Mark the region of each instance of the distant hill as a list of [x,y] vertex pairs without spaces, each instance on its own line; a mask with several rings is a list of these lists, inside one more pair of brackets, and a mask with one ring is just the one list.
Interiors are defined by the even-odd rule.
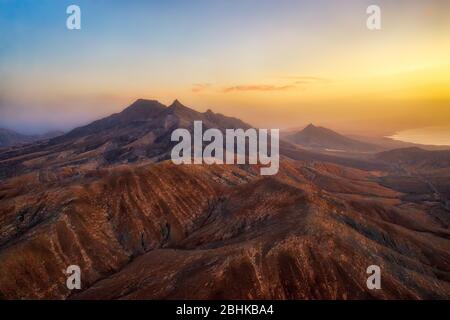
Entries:
[[422,149],[417,147],[412,147],[410,148],[405,148],[392,150],[383,152],[376,154],[376,159],[392,164],[394,164],[409,167],[416,169],[427,169],[425,170],[446,168],[450,167],[450,150],[435,150],[431,151]]
[[368,143],[349,138],[336,132],[326,128],[312,125],[314,124],[310,124],[302,130],[288,135],[286,139],[302,147],[312,149],[316,149],[330,151],[360,152],[373,152],[379,150],[379,147],[373,144]]
[[26,135],[4,128],[0,128],[0,148],[10,147],[29,143],[40,140],[48,139],[64,134],[60,131],[54,131],[50,132],[40,135]]
[[14,131],[2,128],[0,128],[0,147],[7,147],[20,144],[28,143],[33,141],[31,137],[26,135],[23,135]]

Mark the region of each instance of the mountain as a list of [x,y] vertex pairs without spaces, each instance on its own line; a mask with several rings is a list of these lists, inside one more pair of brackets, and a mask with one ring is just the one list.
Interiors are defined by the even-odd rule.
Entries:
[[70,166],[100,167],[101,166],[121,163],[156,162],[169,158],[172,146],[177,144],[169,139],[174,128],[186,128],[192,131],[194,119],[203,121],[204,131],[208,128],[247,128],[251,126],[235,118],[228,117],[210,110],[201,113],[182,105],[177,99],[170,106],[166,106],[156,101],[139,99],[121,112],[93,122],[85,126],[77,128],[63,135],[38,144],[29,145],[0,154],[0,177],[7,177],[18,172],[27,172],[44,167],[57,171]]
[[[174,165],[167,157],[171,130],[178,127],[190,128],[193,120],[203,120],[206,127],[233,128],[250,126],[240,120],[209,111],[201,113],[184,106],[177,101],[168,107],[150,100],[138,100],[123,111],[50,140],[0,152],[0,166],[3,176],[0,182],[0,299],[336,299],[450,299],[450,225],[449,210],[426,184],[422,189],[397,190],[413,177],[375,155],[373,160],[346,159],[305,150],[288,142],[280,142],[281,160],[278,175],[261,177],[258,165]],[[67,288],[65,270],[70,264],[81,267],[82,289],[71,291]],[[368,268],[371,264],[381,267],[382,290],[369,290],[366,285]]]
[[[109,165],[149,162],[157,162],[169,159],[171,150],[176,143],[171,141],[170,137],[173,130],[177,128],[186,128],[193,133],[193,121],[202,120],[204,130],[211,128],[217,128],[223,131],[228,128],[250,128],[250,125],[236,118],[226,116],[211,111],[199,112],[185,106],[176,99],[169,107],[153,100],[138,99],[121,112],[95,121],[85,126],[79,127],[65,134],[52,139],[10,150],[0,153],[0,178],[33,171],[38,169],[53,172],[64,171],[68,167],[86,167],[91,168]],[[358,168],[373,168],[374,164],[367,160],[347,159],[331,155],[325,155],[302,149],[286,141],[280,141],[280,154],[296,159],[314,161],[326,161]]]
[[[177,166],[165,161],[154,164],[118,166],[84,172],[69,172],[51,181],[41,180],[39,175],[26,175],[10,180],[0,188],[2,219],[0,233],[0,294],[3,298],[94,299],[327,299],[449,298],[450,294],[450,260],[448,223],[431,218],[423,206],[400,201],[396,192],[372,182],[373,176],[367,172],[322,164],[309,165],[293,161],[284,161],[279,175],[267,178],[261,177],[253,166]],[[70,264],[80,265],[83,277],[82,291],[70,292],[65,285],[64,269]],[[383,273],[383,290],[368,290],[365,284],[367,266],[374,264],[381,266]]]
[[165,136],[175,128],[191,128],[193,120],[199,120],[203,121],[205,127],[229,128],[248,127],[250,126],[237,119],[213,113],[210,109],[205,113],[198,112],[183,105],[177,100],[176,100],[168,107],[154,100],[139,99],[121,112],[99,120],[92,123],[86,126],[77,128],[65,135],[54,141],[54,143],[73,141],[80,138],[93,137],[99,139],[97,134],[101,134],[107,141],[118,140],[123,140],[126,142],[135,141],[152,132],[157,137]]
[[27,144],[35,141],[49,139],[63,134],[63,132],[58,131],[54,131],[50,132],[40,135],[27,135],[21,134],[11,130],[0,128],[0,148],[3,148]]
[[380,148],[375,145],[359,141],[354,139],[349,138],[324,127],[315,126],[310,124],[302,130],[298,132],[287,134],[286,139],[302,147],[312,149],[340,152],[374,152]]

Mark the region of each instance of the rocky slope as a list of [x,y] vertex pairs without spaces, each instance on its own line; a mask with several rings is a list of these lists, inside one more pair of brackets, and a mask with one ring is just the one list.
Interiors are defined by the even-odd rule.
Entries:
[[[374,162],[346,162],[330,156],[325,157],[284,144],[280,170],[276,176],[261,177],[257,165],[175,165],[163,158],[168,149],[164,141],[173,126],[188,126],[194,120],[202,120],[209,126],[247,126],[238,120],[209,112],[199,113],[176,102],[168,108],[152,101],[139,100],[125,111],[47,142],[0,153],[4,177],[0,182],[0,299],[176,299],[368,299],[413,299],[450,298],[450,215],[438,198],[416,199],[410,189],[401,190],[385,181],[392,173],[384,170],[390,167]],[[82,289],[71,291],[66,287],[66,267],[75,264],[82,269]],[[368,290],[366,268],[374,263],[382,269],[382,290]]]

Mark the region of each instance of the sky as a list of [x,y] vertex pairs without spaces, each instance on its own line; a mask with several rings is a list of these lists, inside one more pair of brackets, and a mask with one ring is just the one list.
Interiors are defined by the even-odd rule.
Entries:
[[[156,99],[168,105],[175,99],[201,112],[208,109],[239,118],[256,126],[270,128],[298,128],[310,123],[329,127],[345,133],[386,135],[405,130],[438,127],[450,128],[450,0],[345,1],[243,0],[137,1],[95,0],[0,0],[0,126],[26,133],[35,133],[58,129],[66,130],[121,110],[138,98]],[[81,30],[67,30],[66,25],[66,7],[76,3],[81,9]],[[371,3],[381,7],[381,30],[371,31],[366,26],[366,9]]]

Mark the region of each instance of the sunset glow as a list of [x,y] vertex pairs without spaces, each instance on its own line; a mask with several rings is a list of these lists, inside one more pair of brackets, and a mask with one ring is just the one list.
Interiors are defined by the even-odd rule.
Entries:
[[[351,133],[392,134],[397,131],[427,126],[450,126],[450,1],[378,1],[383,13],[381,31],[369,31],[365,25],[367,1],[348,1],[343,4],[332,1],[235,1],[197,1],[188,5],[182,1],[158,2],[134,1],[125,8],[120,2],[92,1],[78,1],[83,13],[83,28],[73,33],[65,28],[65,11],[68,1],[24,1],[18,2],[0,1],[0,73],[0,111],[1,125],[23,131],[40,131],[52,128],[67,129],[120,110],[139,97],[155,99],[167,104],[176,98],[201,112],[209,108],[217,112],[237,116],[255,125],[285,128],[298,127],[313,122]],[[36,10],[20,10],[24,3]]]

